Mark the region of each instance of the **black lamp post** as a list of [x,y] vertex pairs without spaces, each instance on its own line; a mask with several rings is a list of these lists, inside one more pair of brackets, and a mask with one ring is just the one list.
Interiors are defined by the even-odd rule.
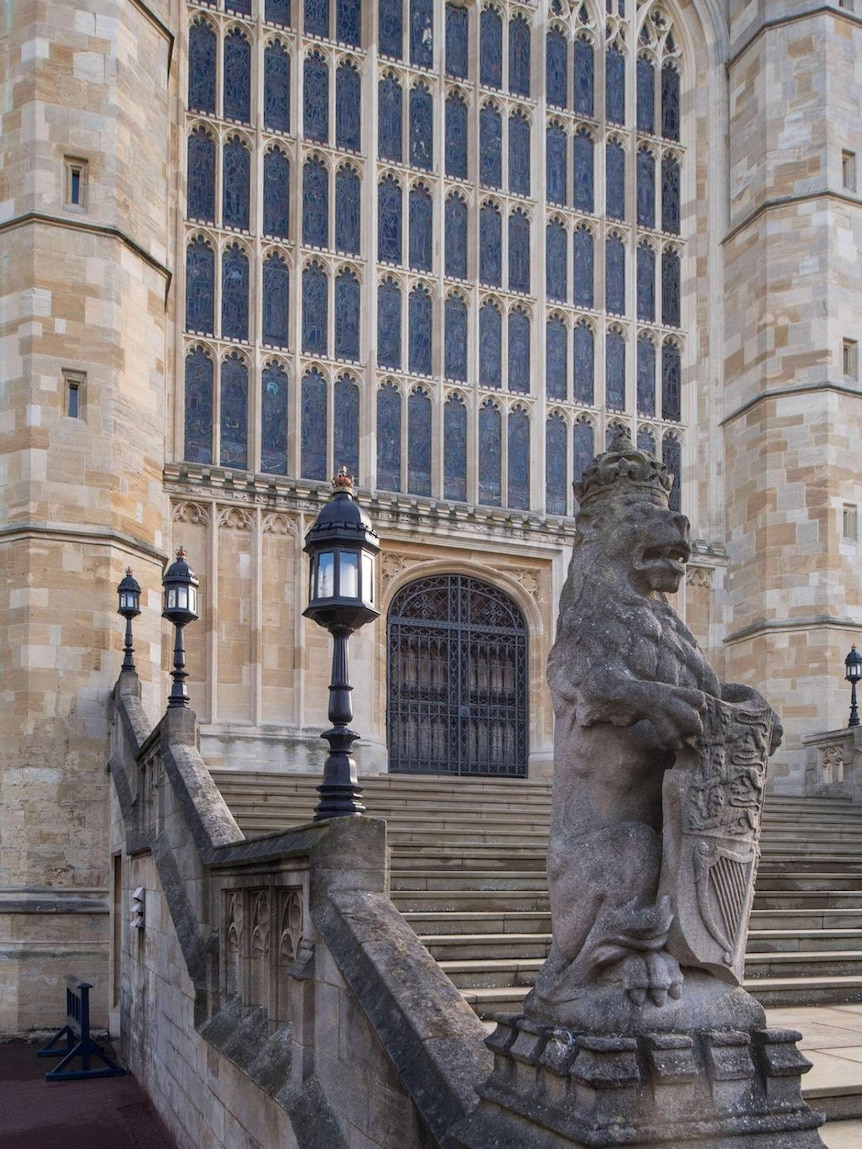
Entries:
[[363,813],[356,763],[350,752],[353,742],[360,736],[348,727],[353,715],[348,660],[348,639],[352,633],[380,615],[374,604],[375,560],[381,546],[368,517],[354,500],[353,480],[344,466],[333,481],[333,496],[321,510],[306,536],[305,551],[310,555],[310,600],[303,614],[329,630],[334,640],[328,716],[333,727],[321,735],[329,744],[330,751],[325,764],[323,782],[318,791],[321,797],[314,814],[314,821]]
[[141,589],[138,583],[133,577],[131,568],[128,567],[125,576],[118,585],[117,589],[118,597],[118,612],[126,621],[126,625],[124,649],[124,657],[121,670],[135,670],[132,628],[132,620],[140,614],[140,599]]
[[845,680],[851,683],[851,703],[848,727],[860,726],[860,721],[857,704],[857,695],[856,690],[857,684],[862,676],[862,658],[854,643],[851,650],[845,659]]
[[189,623],[197,619],[197,589],[200,583],[187,563],[184,549],[180,547],[176,553],[176,560],[167,569],[163,577],[164,605],[162,616],[170,621],[176,628],[172,676],[173,682],[167,704],[168,708],[189,707],[189,698],[184,681],[188,677],[185,667],[185,654],[183,640],[183,628]]

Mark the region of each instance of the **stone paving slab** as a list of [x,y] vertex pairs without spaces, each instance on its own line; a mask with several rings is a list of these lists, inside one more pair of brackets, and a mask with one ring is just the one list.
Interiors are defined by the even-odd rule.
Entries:
[[36,1053],[42,1043],[20,1042],[0,1042],[0,1149],[103,1149],[177,1149],[136,1078],[132,1076],[47,1083],[44,1076],[56,1063],[55,1059],[37,1058]]
[[862,1145],[862,1121],[840,1121],[827,1123],[820,1131],[821,1137],[827,1149],[860,1149]]

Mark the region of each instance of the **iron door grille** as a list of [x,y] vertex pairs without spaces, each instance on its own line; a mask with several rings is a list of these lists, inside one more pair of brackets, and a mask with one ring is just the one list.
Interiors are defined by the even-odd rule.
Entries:
[[510,596],[477,579],[455,574],[424,578],[404,586],[394,598],[388,614],[388,720],[389,764],[391,772],[517,776],[527,776],[527,631],[523,614]]

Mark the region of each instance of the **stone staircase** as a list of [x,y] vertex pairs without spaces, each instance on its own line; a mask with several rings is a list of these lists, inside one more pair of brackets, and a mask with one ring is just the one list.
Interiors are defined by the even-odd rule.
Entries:
[[[386,775],[362,780],[368,814],[388,819],[392,856],[391,899],[480,1017],[518,1012],[551,943],[545,870],[551,787],[532,781]],[[763,851],[748,942],[745,986],[767,1007],[826,1005],[862,1001],[862,810],[836,799],[767,798],[762,841]],[[271,774],[219,770],[212,772],[243,832],[253,836],[310,820],[320,776]]]

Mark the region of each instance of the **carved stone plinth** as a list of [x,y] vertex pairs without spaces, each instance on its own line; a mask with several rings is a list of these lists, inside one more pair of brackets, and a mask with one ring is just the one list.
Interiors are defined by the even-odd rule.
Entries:
[[817,1127],[825,1120],[801,1099],[800,1078],[812,1065],[795,1047],[800,1034],[784,1030],[707,1030],[692,1032],[645,1032],[632,1036],[578,1034],[518,1017],[501,1021],[487,1042],[495,1057],[494,1072],[481,1089],[479,1106],[450,1136],[449,1149],[602,1149],[612,1146],[718,1149],[822,1149]]

